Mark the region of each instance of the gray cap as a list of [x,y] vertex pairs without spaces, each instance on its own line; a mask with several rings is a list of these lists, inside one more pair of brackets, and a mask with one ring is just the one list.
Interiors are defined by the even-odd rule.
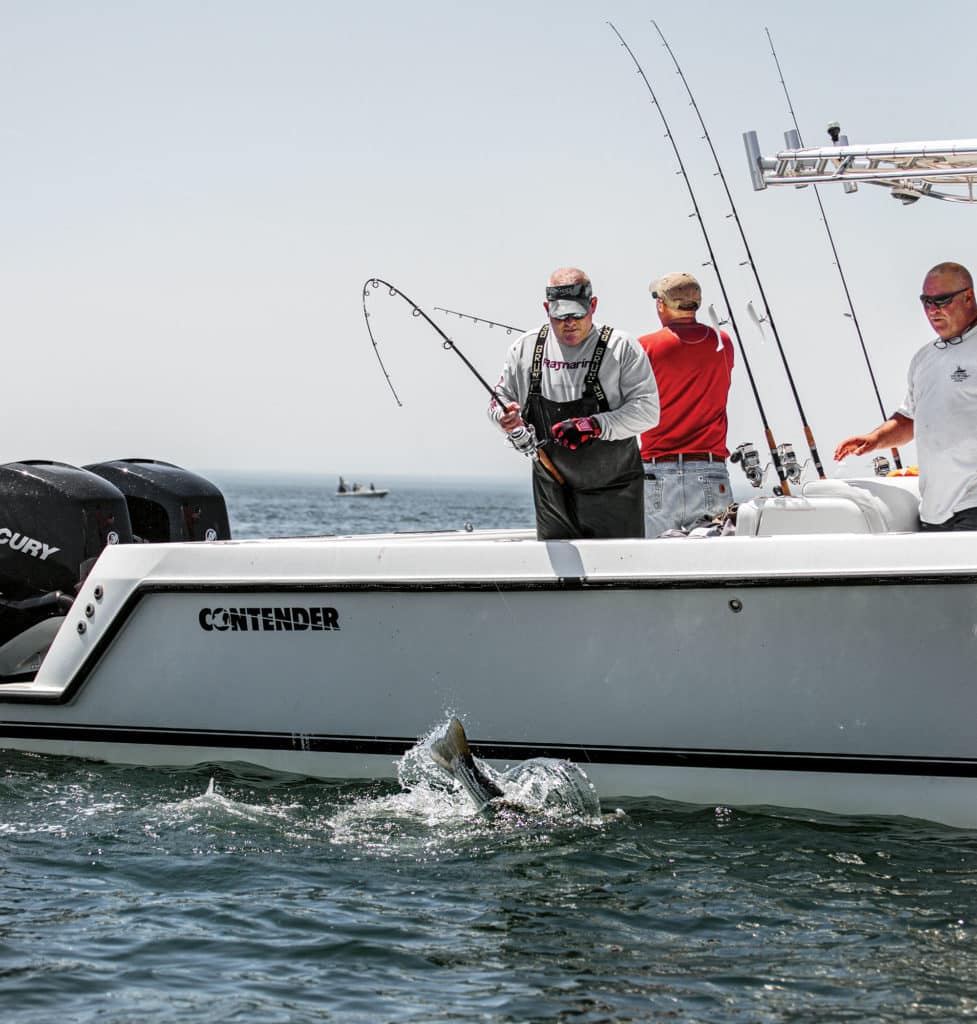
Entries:
[[549,316],[554,319],[561,319],[568,316],[586,316],[590,311],[592,288],[590,281],[579,283],[547,286],[546,295]]

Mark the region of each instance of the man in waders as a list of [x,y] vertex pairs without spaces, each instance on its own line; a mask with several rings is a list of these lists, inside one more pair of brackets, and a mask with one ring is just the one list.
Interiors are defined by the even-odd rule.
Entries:
[[631,335],[592,321],[597,304],[588,276],[579,268],[562,268],[551,274],[544,303],[549,319],[541,328],[525,333],[510,347],[489,415],[506,433],[531,425],[546,457],[533,464],[533,489],[539,540],[644,537],[644,479],[636,437],[659,422],[658,391],[649,359]]
[[931,268],[924,280],[920,300],[929,323],[938,336],[918,350],[909,365],[907,394],[900,408],[885,422],[867,434],[847,438],[836,447],[835,461],[906,443],[915,437],[919,461],[920,515],[922,530],[977,530],[977,305],[971,273],[959,263],[945,262]]

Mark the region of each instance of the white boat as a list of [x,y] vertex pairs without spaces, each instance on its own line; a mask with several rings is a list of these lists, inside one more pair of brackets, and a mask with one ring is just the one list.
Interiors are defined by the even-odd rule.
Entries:
[[[919,533],[917,480],[907,477],[810,482],[799,495],[757,498],[740,506],[735,535],[716,538],[537,542],[529,530],[232,541],[200,478],[183,479],[175,467],[146,474],[138,460],[118,466],[97,486],[84,471],[47,464],[0,467],[0,485],[10,486],[0,510],[0,746],[149,766],[239,761],[324,778],[394,778],[397,759],[449,711],[462,714],[476,755],[501,764],[540,755],[570,758],[582,766],[603,797],[652,796],[704,805],[797,808],[856,815],[900,815],[977,828],[977,547],[970,533]],[[127,502],[139,535],[153,543],[128,543]],[[173,536],[219,538],[211,543],[176,541]],[[76,596],[67,590],[72,575],[82,579]]]
[[337,497],[347,497],[380,498],[384,497],[389,493],[389,489],[379,489],[375,488],[374,484],[370,483],[368,487],[359,483],[347,484],[343,477],[340,477],[336,493]]
[[46,618],[0,647],[0,742],[4,747],[126,763],[180,765],[231,760],[327,778],[394,777],[396,759],[451,708],[463,712],[476,755],[501,763],[545,755],[579,761],[603,796],[651,795],[700,804],[805,808],[852,814],[906,815],[977,827],[977,694],[972,679],[977,640],[977,551],[969,534],[919,534],[914,478],[808,483],[803,496],[760,498],[741,506],[736,536],[709,539],[537,542],[528,530],[194,543],[108,544],[67,612]]

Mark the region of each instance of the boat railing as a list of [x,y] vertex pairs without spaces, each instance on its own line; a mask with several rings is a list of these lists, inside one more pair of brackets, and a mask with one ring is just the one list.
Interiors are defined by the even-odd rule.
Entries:
[[757,133],[749,130],[743,136],[754,190],[763,190],[770,186],[787,185],[795,187],[840,182],[845,184],[846,191],[854,191],[858,183],[867,183],[889,188],[893,196],[908,205],[924,197],[956,202],[977,203],[977,139],[924,141],[862,145],[850,145],[842,135],[837,145],[802,148],[796,146],[796,133],[785,133],[788,147],[771,156],[762,155]]

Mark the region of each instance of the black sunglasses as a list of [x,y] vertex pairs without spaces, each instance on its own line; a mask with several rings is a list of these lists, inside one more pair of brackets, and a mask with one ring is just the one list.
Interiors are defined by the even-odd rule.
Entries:
[[585,318],[588,314],[576,314],[572,313],[557,317],[553,317],[551,318],[560,321],[569,320],[581,320]]
[[969,290],[969,286],[949,293],[945,293],[937,295],[928,295],[922,294],[919,298],[924,307],[944,308],[949,305],[957,295]]

